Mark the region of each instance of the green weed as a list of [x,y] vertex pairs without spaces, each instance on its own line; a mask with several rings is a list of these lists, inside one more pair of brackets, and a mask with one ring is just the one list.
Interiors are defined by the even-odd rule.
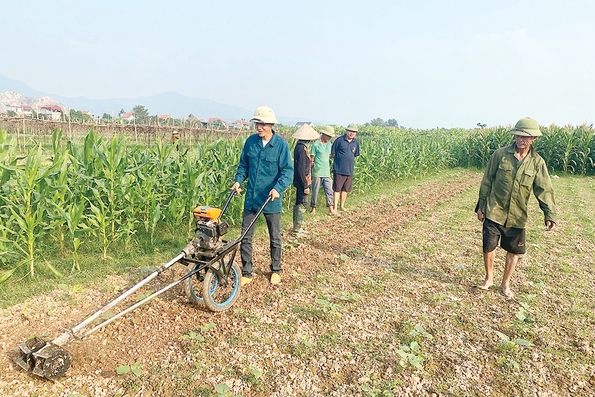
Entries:
[[127,365],[121,365],[116,368],[116,373],[119,375],[123,375],[129,373],[131,373],[137,377],[139,377],[143,374],[141,370],[142,364],[138,362],[133,363],[135,364]]
[[239,395],[237,395],[233,393],[227,384],[223,383],[219,383],[215,388],[215,394],[212,394],[211,397],[242,397]]

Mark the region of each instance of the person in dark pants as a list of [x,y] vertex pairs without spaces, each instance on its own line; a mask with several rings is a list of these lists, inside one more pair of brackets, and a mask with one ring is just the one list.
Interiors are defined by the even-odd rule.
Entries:
[[[243,148],[232,188],[238,194],[241,190],[241,184],[248,178],[242,223],[242,233],[256,216],[256,213],[270,195],[272,200],[265,206],[263,212],[267,225],[270,238],[271,272],[270,283],[275,285],[280,283],[282,241],[281,243],[281,223],[282,197],[283,193],[289,186],[292,180],[293,170],[290,151],[288,143],[273,130],[273,126],[278,122],[272,109],[265,106],[257,108],[251,121],[255,123],[257,132],[248,137]],[[253,265],[252,260],[252,243],[254,231],[253,226],[247,232],[241,242],[240,251],[242,263],[242,286],[252,282]]]
[[532,144],[538,136],[542,135],[536,120],[527,117],[519,120],[510,132],[515,136],[515,141],[512,145],[495,150],[489,161],[480,186],[478,203],[475,210],[479,221],[483,221],[483,256],[486,275],[483,284],[477,287],[483,290],[489,289],[493,284],[493,276],[495,253],[499,240],[502,248],[507,251],[501,288],[503,295],[511,299],[514,295],[510,287],[510,281],[520,255],[526,253],[525,227],[527,219],[527,205],[532,192],[535,196],[544,215],[544,221],[547,232],[555,228],[555,207],[554,192],[545,161],[533,148]]
[[308,203],[308,195],[310,194],[311,178],[311,171],[312,165],[311,158],[308,152],[308,145],[313,141],[319,139],[319,134],[309,124],[304,124],[293,134],[293,138],[298,139],[294,151],[294,172],[293,183],[296,189],[296,200],[293,211],[293,225],[292,234],[297,237],[302,237],[305,233],[302,226]]
[[360,156],[360,149],[359,142],[355,136],[358,131],[357,124],[350,123],[346,129],[345,134],[336,139],[333,143],[331,150],[331,155],[334,159],[333,164],[333,177],[334,207],[336,211],[339,207],[342,211],[346,211],[345,206],[347,195],[352,189],[354,171],[355,157]]

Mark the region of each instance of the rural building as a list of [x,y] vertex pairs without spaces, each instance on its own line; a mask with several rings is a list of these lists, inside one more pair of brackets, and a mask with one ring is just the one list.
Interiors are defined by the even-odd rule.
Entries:
[[32,114],[32,107],[28,105],[11,103],[6,105],[6,112],[11,111],[15,113],[19,117],[30,117]]
[[187,121],[191,124],[189,125],[198,125],[200,122],[201,126],[206,127],[208,123],[204,118],[198,118],[196,117],[192,114],[191,113],[188,117]]
[[157,115],[157,123],[160,125],[166,125],[168,121],[169,120],[173,120],[170,114],[164,114],[162,115]]
[[129,123],[135,122],[134,121],[134,116],[133,112],[126,112],[120,117],[121,123],[122,121],[126,121]]
[[245,130],[250,129],[250,122],[247,121],[243,119],[233,121],[230,125],[230,127],[234,129]]
[[60,120],[62,115],[62,109],[59,105],[53,104],[49,104],[51,105],[43,105],[39,107],[39,111],[38,114],[43,116],[48,119],[53,120]]
[[208,121],[208,126],[212,128],[217,128],[221,127],[222,128],[227,129],[228,127],[227,123],[223,120],[219,118],[209,118]]

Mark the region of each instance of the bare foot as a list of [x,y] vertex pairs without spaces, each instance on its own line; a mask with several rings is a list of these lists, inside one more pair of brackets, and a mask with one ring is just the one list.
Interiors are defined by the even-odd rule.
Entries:
[[483,290],[487,290],[493,285],[493,281],[489,280],[485,280],[483,284],[476,287]]
[[514,297],[514,293],[511,291],[510,287],[506,287],[502,286],[502,292],[505,297],[509,299],[511,299]]
[[342,211],[346,211],[348,210],[344,207],[340,207],[340,210]]
[[312,207],[310,212],[312,213],[310,214],[315,214],[316,212],[316,208],[314,207]]
[[329,210],[331,215],[337,215],[337,212],[332,205],[331,207],[330,205]]

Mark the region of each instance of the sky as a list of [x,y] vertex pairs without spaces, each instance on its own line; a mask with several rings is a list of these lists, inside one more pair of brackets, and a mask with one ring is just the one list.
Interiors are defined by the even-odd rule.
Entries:
[[595,123],[595,0],[566,0],[488,1],[466,0],[418,1],[383,0],[219,1],[56,0],[50,1],[0,0],[0,74],[42,91],[66,96],[98,99],[142,97],[172,91],[192,97],[203,98],[251,110],[266,104],[278,115],[324,121],[332,124],[365,123],[375,118],[394,119],[402,126],[413,128],[473,128],[478,122],[489,126],[513,124],[522,117],[533,117],[542,125]]

